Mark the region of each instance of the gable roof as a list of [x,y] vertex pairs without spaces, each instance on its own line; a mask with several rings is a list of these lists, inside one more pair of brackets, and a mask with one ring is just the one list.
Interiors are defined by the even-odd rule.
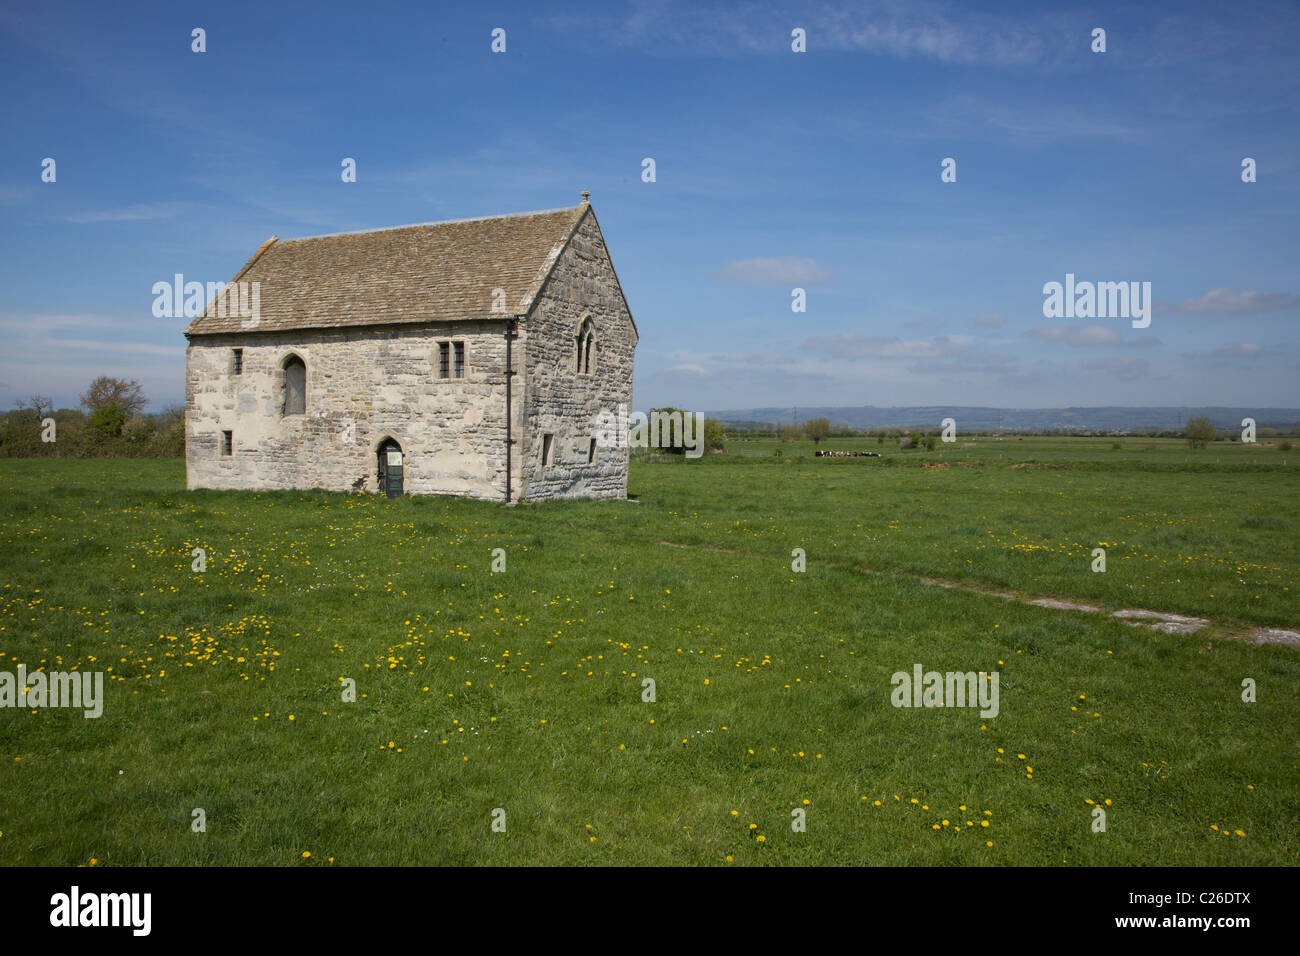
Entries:
[[[576,207],[472,219],[454,220],[281,241],[274,236],[258,250],[231,282],[259,282],[259,322],[255,328],[245,328],[234,307],[219,316],[216,299],[186,328],[185,335],[360,327],[374,325],[495,319],[526,315],[555,262],[591,206],[585,201]],[[493,311],[493,290],[505,290],[505,311]]]

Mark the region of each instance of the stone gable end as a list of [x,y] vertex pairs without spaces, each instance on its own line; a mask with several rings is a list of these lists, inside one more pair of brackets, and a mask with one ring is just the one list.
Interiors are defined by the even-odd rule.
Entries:
[[[595,214],[589,209],[560,255],[527,320],[527,367],[522,442],[524,495],[531,499],[570,497],[626,497],[628,458],[627,447],[597,447],[593,463],[590,452],[602,410],[617,416],[620,404],[631,410],[634,354],[638,336]],[[578,370],[577,337],[585,322],[590,321],[595,338],[591,373]],[[546,434],[551,436],[551,462],[545,465],[542,460]]]

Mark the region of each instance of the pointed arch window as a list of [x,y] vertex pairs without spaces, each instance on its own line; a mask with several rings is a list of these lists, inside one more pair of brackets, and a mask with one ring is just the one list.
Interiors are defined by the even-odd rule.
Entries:
[[290,355],[283,364],[284,378],[284,396],[283,415],[305,415],[306,371],[305,364],[301,358],[296,355]]
[[590,319],[585,319],[582,324],[576,336],[576,372],[590,374],[594,369],[593,363],[597,352],[595,341],[594,326]]

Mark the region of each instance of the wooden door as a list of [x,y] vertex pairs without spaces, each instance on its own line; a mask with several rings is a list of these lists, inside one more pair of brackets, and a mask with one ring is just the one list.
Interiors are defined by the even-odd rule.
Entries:
[[378,449],[378,473],[380,490],[390,498],[400,497],[403,493],[404,477],[404,457],[400,444],[389,438]]

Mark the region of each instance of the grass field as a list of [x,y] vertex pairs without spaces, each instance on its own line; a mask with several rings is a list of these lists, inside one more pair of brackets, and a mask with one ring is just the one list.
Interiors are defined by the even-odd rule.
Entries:
[[[634,461],[627,502],[564,502],[508,508],[484,502],[303,493],[186,492],[180,460],[0,461],[0,666],[107,672],[104,716],[65,710],[0,710],[0,863],[128,865],[601,864],[932,864],[1293,865],[1300,856],[1296,729],[1300,724],[1300,648],[1237,639],[1257,627],[1299,627],[1300,454],[1220,442],[1196,452],[1177,441],[1002,438],[905,453],[867,439],[829,444],[884,452],[884,459],[812,459],[812,445],[732,441],[728,455],[681,462]],[[893,708],[891,674],[925,669],[1000,673],[1000,710]],[[1168,634],[1096,613],[1040,607],[985,591],[1196,615],[1211,623],[1193,635]],[[1093,547],[1106,548],[1106,573],[1091,571]],[[506,550],[506,571],[491,573],[493,548]],[[1256,681],[1258,702],[1242,702],[1243,679]],[[1094,806],[1106,810],[1106,832],[1092,832]],[[794,548],[806,550],[807,571],[791,571]],[[206,571],[192,571],[193,548],[206,550]],[[806,812],[807,832],[792,831],[792,810]],[[642,701],[645,678],[655,681],[656,701]],[[341,700],[347,679],[356,681],[356,702]]]

